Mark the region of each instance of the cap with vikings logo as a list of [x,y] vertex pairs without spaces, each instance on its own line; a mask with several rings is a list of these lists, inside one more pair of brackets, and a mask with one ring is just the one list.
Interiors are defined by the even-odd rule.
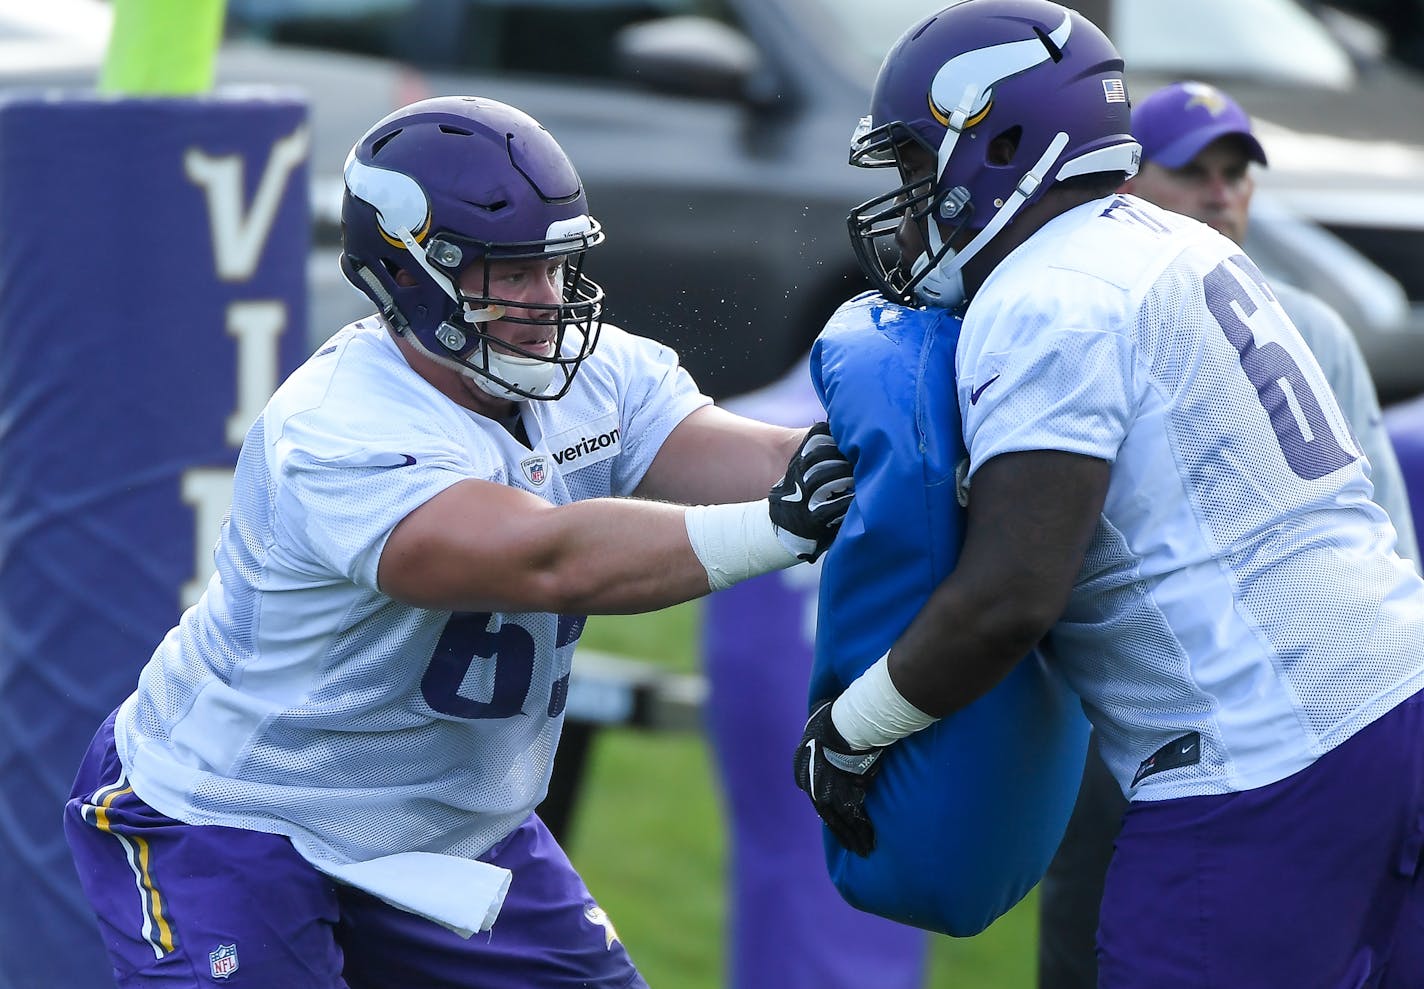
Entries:
[[1265,152],[1253,132],[1250,118],[1240,105],[1216,87],[1197,81],[1182,81],[1159,89],[1137,103],[1132,112],[1132,132],[1142,147],[1142,159],[1170,169],[1183,168],[1213,141],[1228,135],[1239,137],[1251,160],[1263,165],[1267,163]]

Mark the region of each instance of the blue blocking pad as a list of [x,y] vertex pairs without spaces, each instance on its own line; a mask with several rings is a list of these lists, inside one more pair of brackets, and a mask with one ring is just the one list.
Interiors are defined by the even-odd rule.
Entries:
[[[1077,698],[1036,654],[1025,659],[993,690],[967,708],[889,747],[866,803],[876,831],[876,848],[866,859],[849,853],[823,828],[827,868],[842,897],[861,910],[952,936],[975,935],[1016,904],[1042,877],[1062,837],[1079,788],[1089,729]],[[810,703],[836,695],[886,652],[957,562],[965,517],[956,495],[956,469],[966,458],[955,388],[954,357],[962,320],[947,311],[908,309],[869,292],[847,302],[833,316],[814,345],[810,369],[838,445],[853,461],[857,494],[832,548],[824,558]]]

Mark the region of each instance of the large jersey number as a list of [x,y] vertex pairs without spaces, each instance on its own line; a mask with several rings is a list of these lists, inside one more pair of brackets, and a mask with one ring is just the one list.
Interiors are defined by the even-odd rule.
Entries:
[[1243,272],[1271,297],[1270,290],[1257,267],[1245,255],[1237,255],[1213,269],[1203,280],[1207,307],[1238,354],[1243,369],[1257,393],[1258,399],[1267,415],[1287,463],[1296,474],[1306,480],[1315,480],[1351,463],[1357,457],[1342,448],[1313,389],[1290,353],[1276,341],[1258,345],[1246,321],[1258,308],[1235,271]]
[[[437,712],[464,719],[508,718],[522,713],[533,678],[536,656],[536,645],[532,634],[521,625],[507,620],[491,631],[489,613],[455,613],[447,622],[421,684],[422,693],[428,705]],[[493,669],[493,684],[489,701],[474,700],[459,692],[472,666],[477,662],[490,664]],[[586,622],[585,616],[559,615],[555,648],[561,648],[577,640]],[[567,674],[554,683],[548,703],[547,715],[554,718],[563,711],[567,695],[568,679]]]

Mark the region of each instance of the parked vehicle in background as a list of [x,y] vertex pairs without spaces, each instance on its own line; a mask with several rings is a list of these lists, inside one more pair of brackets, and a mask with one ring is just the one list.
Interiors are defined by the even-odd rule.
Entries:
[[[1424,391],[1424,68],[1389,58],[1391,45],[1411,52],[1418,38],[1393,39],[1385,32],[1409,21],[1408,0],[1395,4],[1364,0],[1305,0],[1075,0],[1074,5],[1115,39],[1128,63],[1130,92],[1143,94],[1179,78],[1201,78],[1225,88],[1252,116],[1271,165],[1260,173],[1247,250],[1266,270],[1314,292],[1339,309],[1357,333],[1383,399],[1395,400]],[[1371,12],[1400,19],[1376,22],[1358,16]],[[1380,268],[1392,281],[1379,279]]]
[[[863,284],[848,250],[843,218],[852,204],[881,191],[880,183],[846,164],[849,132],[865,107],[878,61],[904,28],[940,4],[937,0],[483,0],[229,0],[229,31],[271,44],[364,53],[409,67],[396,102],[426,94],[479,91],[524,107],[556,133],[579,166],[610,240],[589,263],[608,288],[612,318],[675,345],[698,378],[720,396],[767,382],[800,354],[833,307]],[[1310,288],[1339,308],[1358,333],[1387,399],[1424,390],[1424,81],[1369,49],[1366,26],[1352,21],[1353,33],[1288,0],[1088,0],[1074,4],[1115,38],[1128,61],[1130,88],[1143,92],[1176,78],[1201,77],[1226,87],[1257,119],[1273,165],[1261,177],[1260,208],[1248,247],[1268,271]],[[332,117],[336,103],[316,98],[315,114]],[[330,217],[334,195],[317,212]]]
[[[589,272],[607,288],[611,320],[674,346],[701,384],[720,397],[744,391],[773,379],[801,355],[830,312],[864,284],[850,251],[844,220],[850,206],[879,191],[879,182],[847,163],[848,141],[875,66],[866,49],[846,48],[834,5],[814,16],[790,2],[692,0],[553,2],[549,0],[397,0],[349,5],[320,1],[229,0],[229,30],[280,48],[303,45],[379,56],[405,68],[390,96],[392,105],[427,95],[474,92],[520,106],[547,126],[577,164],[608,241],[589,257]],[[336,167],[359,128],[338,121],[369,116],[369,109],[314,93],[314,117],[337,140],[325,149],[318,134],[313,152]],[[318,190],[317,219],[333,223],[340,189]]]
[[[847,165],[848,141],[881,58],[901,31],[942,0],[349,0],[227,0],[228,36],[218,61],[219,84],[263,82],[302,89],[311,105],[313,200],[317,228],[311,266],[312,334],[318,338],[363,310],[365,299],[345,284],[335,263],[341,163],[373,114],[430,95],[481,93],[518,105],[546,124],[577,163],[609,240],[590,257],[590,272],[608,288],[610,319],[674,345],[705,388],[722,397],[769,382],[801,354],[834,306],[864,285],[850,252],[844,219],[853,204],[885,190],[880,176]],[[1260,176],[1248,249],[1268,273],[1299,283],[1334,304],[1356,331],[1385,401],[1424,391],[1424,77],[1387,59],[1385,36],[1353,15],[1288,0],[1079,0],[1073,4],[1112,35],[1128,60],[1130,92],[1144,92],[1177,78],[1196,77],[1222,85],[1253,115],[1272,163]],[[78,32],[110,14],[102,0],[0,0],[0,86],[44,84],[92,85],[99,61],[6,57],[6,19],[34,14]]]

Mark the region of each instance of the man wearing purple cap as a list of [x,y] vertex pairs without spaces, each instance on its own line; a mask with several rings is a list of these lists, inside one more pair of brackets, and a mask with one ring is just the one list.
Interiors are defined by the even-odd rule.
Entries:
[[1249,204],[1255,187],[1249,163],[1268,164],[1264,149],[1252,132],[1250,119],[1240,105],[1216,87],[1199,81],[1176,82],[1149,95],[1135,107],[1132,116],[1133,135],[1141,142],[1143,160],[1138,175],[1126,182],[1122,191],[1143,197],[1166,209],[1199,219],[1240,244],[1245,238]]
[[[1250,164],[1267,165],[1266,155],[1242,106],[1216,87],[1197,81],[1184,81],[1159,89],[1136,104],[1132,114],[1132,132],[1143,148],[1139,173],[1124,184],[1121,190],[1205,223],[1239,244],[1245,241],[1254,182]],[[1082,787],[1065,838],[1040,887],[1039,989],[1090,989],[1098,984],[1095,939],[1104,880],[1127,801],[1100,757],[1095,738],[1089,749]],[[1398,536],[1398,555],[1419,561],[1410,507],[1400,467],[1385,427],[1373,382],[1353,334],[1334,310],[1312,295],[1273,276],[1271,283],[1276,298],[1316,357],[1370,465],[1375,499],[1388,512]]]

